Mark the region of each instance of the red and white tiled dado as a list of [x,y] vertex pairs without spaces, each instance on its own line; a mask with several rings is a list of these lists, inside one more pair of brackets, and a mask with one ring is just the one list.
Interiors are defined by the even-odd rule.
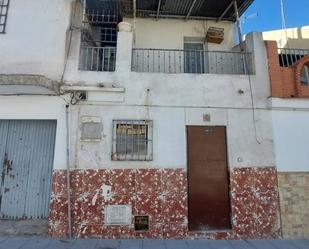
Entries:
[[[278,192],[277,187],[277,175],[275,167],[267,167],[263,168],[235,168],[230,172],[231,192],[232,224],[232,231],[192,232],[188,231],[188,215],[187,178],[185,169],[120,169],[110,170],[106,169],[94,170],[73,170],[70,177],[71,189],[71,205],[72,227],[73,236],[77,238],[171,238],[179,239],[192,238],[226,239],[251,238],[276,238],[280,237]],[[52,189],[52,195],[50,207],[50,236],[55,237],[67,237],[67,210],[66,170],[55,170],[53,174]],[[150,221],[150,231],[140,232],[135,231],[132,218],[132,225],[125,225],[117,226],[104,224],[104,205],[132,205],[132,215],[149,215]],[[108,199],[103,197],[103,186],[111,186],[111,192]]]

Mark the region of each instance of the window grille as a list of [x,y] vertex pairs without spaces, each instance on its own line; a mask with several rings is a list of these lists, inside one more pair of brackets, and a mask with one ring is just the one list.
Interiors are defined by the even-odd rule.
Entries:
[[105,27],[101,28],[101,38],[102,36],[101,40],[104,42],[109,43],[117,43],[117,31],[116,27]]
[[105,8],[103,2],[102,4],[88,0],[84,0],[83,11],[82,31],[79,64],[79,70],[92,71],[109,71],[107,72],[115,71],[116,61],[117,33],[117,24],[121,21],[117,10],[113,11]]
[[0,34],[4,34],[5,32],[6,25],[8,12],[9,4],[9,0],[0,0]]
[[283,67],[287,67],[295,65],[299,60],[308,55],[309,55],[309,49],[303,49],[285,48],[278,48],[279,58],[280,66]]
[[153,156],[152,150],[153,148],[153,136],[152,131],[153,125],[152,121],[146,120],[113,120],[113,132],[112,155],[112,160],[127,161],[148,161],[152,160]]

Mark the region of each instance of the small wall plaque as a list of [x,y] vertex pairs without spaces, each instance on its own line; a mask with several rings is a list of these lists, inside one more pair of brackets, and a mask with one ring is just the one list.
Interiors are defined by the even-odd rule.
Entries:
[[110,225],[128,225],[132,223],[132,206],[130,205],[109,205],[105,206],[105,224]]
[[134,226],[136,231],[148,231],[149,229],[149,216],[135,216],[134,219]]
[[98,117],[82,117],[81,132],[81,141],[90,142],[97,142],[101,141],[102,137],[103,127],[101,119]]

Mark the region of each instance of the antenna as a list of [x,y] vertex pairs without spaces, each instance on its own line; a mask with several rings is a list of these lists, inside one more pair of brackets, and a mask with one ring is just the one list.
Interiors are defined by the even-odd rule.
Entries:
[[281,15],[282,29],[286,29],[286,25],[285,12],[284,4],[283,0],[280,0],[281,10]]
[[284,32],[286,40],[286,45],[289,49],[289,45],[287,29],[286,24],[285,11],[284,0],[280,0],[281,14],[282,30]]

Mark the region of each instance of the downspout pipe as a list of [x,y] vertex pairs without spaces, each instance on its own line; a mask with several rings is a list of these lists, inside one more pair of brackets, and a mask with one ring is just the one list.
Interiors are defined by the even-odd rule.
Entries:
[[71,190],[70,183],[70,146],[69,137],[70,133],[69,126],[69,106],[67,103],[66,108],[66,164],[67,182],[67,189],[68,215],[67,217],[68,221],[68,237],[71,241],[72,237],[72,229],[71,210],[71,201],[70,188]]

